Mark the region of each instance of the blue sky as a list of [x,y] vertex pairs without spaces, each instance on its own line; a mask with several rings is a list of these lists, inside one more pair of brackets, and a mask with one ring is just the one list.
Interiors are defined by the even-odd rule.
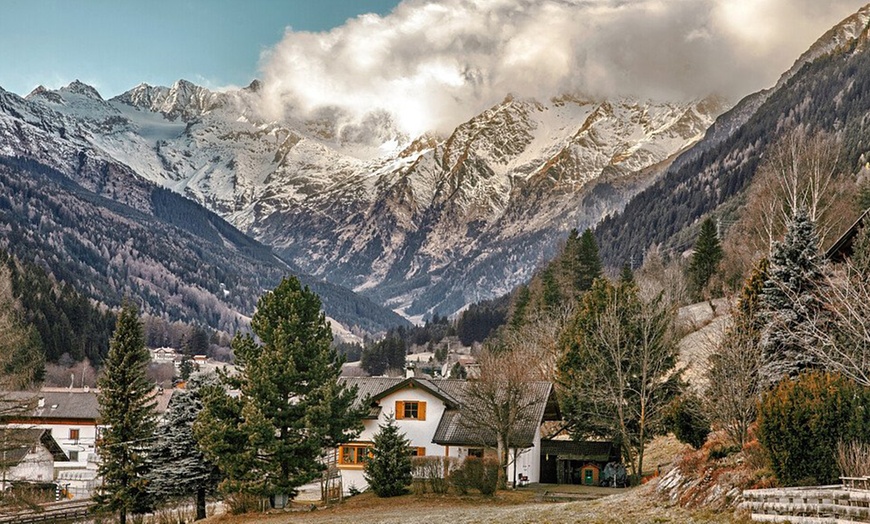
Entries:
[[0,7],[0,87],[23,96],[39,84],[55,89],[77,79],[95,86],[106,99],[125,91],[142,82],[158,85],[169,85],[180,77],[210,87],[233,85],[244,86],[259,75],[260,53],[279,43],[288,25],[295,31],[326,31],[364,13],[389,14],[399,0],[162,0],[129,1],[125,0],[2,0]]

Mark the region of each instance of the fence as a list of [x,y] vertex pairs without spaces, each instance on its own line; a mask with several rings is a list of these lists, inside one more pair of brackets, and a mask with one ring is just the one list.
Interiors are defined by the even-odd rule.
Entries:
[[747,490],[743,492],[743,501],[740,506],[750,511],[752,520],[756,522],[790,522],[794,524],[835,524],[870,523],[870,490],[862,489],[867,486],[868,479],[844,479],[844,485],[798,488],[788,488]]
[[54,503],[42,505],[39,508],[7,513],[0,513],[0,524],[28,524],[73,522],[78,520],[85,519],[89,516],[89,510],[92,503],[88,500],[83,501]]

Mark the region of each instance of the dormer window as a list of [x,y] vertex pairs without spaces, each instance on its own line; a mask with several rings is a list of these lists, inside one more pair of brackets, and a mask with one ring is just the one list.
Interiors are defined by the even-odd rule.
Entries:
[[426,419],[426,402],[422,401],[397,401],[395,412],[397,420],[409,419],[410,420],[420,420],[422,421]]

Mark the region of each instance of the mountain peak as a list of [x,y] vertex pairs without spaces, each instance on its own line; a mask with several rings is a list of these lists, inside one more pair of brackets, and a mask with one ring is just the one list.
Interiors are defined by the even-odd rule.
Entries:
[[103,98],[95,88],[76,79],[73,82],[66,86],[61,88],[59,91],[77,94],[103,102]]
[[39,99],[43,99],[53,103],[62,104],[64,99],[56,92],[48,89],[42,85],[39,85],[28,94],[24,98],[29,101]]
[[261,80],[257,79],[254,79],[248,86],[244,88],[246,90],[254,93],[259,92],[262,88],[263,84]]
[[777,84],[777,88],[782,86],[806,64],[812,62],[818,58],[859,39],[866,34],[870,23],[870,4],[867,4],[832,28],[823,35],[805,52],[797,59],[792,67],[781,76]]

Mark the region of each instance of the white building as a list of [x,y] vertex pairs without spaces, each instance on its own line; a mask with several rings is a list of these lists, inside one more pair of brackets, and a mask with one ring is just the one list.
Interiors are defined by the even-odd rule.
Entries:
[[[337,465],[341,473],[343,489],[346,493],[352,488],[362,490],[367,487],[363,472],[363,462],[376,434],[391,415],[395,417],[397,426],[409,441],[412,454],[419,456],[436,456],[463,459],[469,455],[478,456],[493,453],[496,446],[495,438],[476,428],[474,422],[468,420],[468,410],[463,410],[463,402],[470,402],[466,390],[468,382],[463,380],[434,380],[419,378],[358,378],[344,377],[340,379],[347,387],[357,386],[357,402],[366,402],[370,411],[364,422],[364,430],[355,441],[341,446],[337,451]],[[516,448],[508,450],[512,461],[516,455],[516,461],[508,467],[508,480],[523,477],[529,482],[538,482],[540,478],[541,454],[540,428],[543,421],[558,419],[558,408],[551,383],[546,382],[534,382],[529,389],[529,394],[534,397],[528,419],[517,425],[513,438],[518,444]]]
[[68,460],[55,464],[58,470],[96,469],[96,441],[99,435],[99,407],[95,390],[88,388],[45,388],[38,392],[15,392],[8,395],[24,400],[27,404],[25,409],[18,415],[11,417],[7,423],[10,427],[49,429],[52,437],[61,447]]
[[66,461],[66,457],[59,445],[52,437],[50,431],[42,429],[4,428],[0,432],[0,491],[5,491],[11,483],[20,481],[42,483],[48,483],[54,481],[54,463]]

